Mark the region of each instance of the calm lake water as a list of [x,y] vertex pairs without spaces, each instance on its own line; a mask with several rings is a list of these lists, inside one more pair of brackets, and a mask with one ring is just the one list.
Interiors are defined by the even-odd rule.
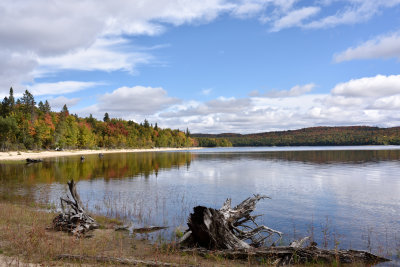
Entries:
[[384,254],[388,252],[395,256],[400,250],[400,147],[388,147],[370,146],[366,147],[309,147],[287,148],[228,148],[206,149],[183,152],[157,152],[106,154],[101,159],[96,155],[87,156],[82,163],[79,156],[46,159],[43,163],[28,165],[21,163],[0,164],[0,195],[3,199],[19,196],[41,202],[58,204],[59,198],[67,193],[66,181],[73,178],[78,181],[78,191],[91,212],[124,218],[136,225],[166,225],[171,227],[161,233],[167,238],[171,238],[176,227],[185,228],[187,218],[193,207],[199,204],[219,209],[228,196],[235,205],[255,193],[265,194],[272,198],[259,202],[255,213],[265,214],[258,222],[285,233],[285,243],[312,234],[319,246],[364,249]]

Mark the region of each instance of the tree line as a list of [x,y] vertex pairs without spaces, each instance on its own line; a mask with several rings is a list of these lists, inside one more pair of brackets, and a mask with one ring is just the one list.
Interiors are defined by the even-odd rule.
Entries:
[[196,145],[196,140],[190,137],[189,129],[185,132],[175,129],[166,128],[164,129],[158,127],[156,122],[154,126],[146,120],[140,124],[133,121],[114,118],[110,118],[109,114],[105,113],[103,120],[98,120],[92,116],[82,118],[75,114],[70,114],[67,105],[64,105],[60,112],[52,111],[48,101],[36,103],[33,95],[27,89],[21,98],[15,100],[13,88],[10,88],[9,96],[4,98],[0,107],[0,151],[14,150],[35,149],[35,150],[60,148],[61,149],[76,149],[115,148],[139,148],[162,147],[190,147]]
[[400,127],[384,128],[364,126],[348,126],[346,127],[313,127],[296,130],[280,131],[244,135],[231,133],[214,135],[210,134],[194,134],[191,136],[198,138],[205,138],[218,140],[225,139],[234,146],[338,146],[361,145],[400,145]]

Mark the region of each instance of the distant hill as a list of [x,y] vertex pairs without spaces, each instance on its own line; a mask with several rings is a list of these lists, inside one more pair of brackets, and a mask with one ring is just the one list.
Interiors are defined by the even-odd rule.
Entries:
[[400,145],[400,127],[384,128],[365,126],[347,126],[345,127],[313,127],[294,130],[268,132],[249,134],[224,133],[218,134],[192,134],[191,136],[196,138],[198,142],[210,139],[218,140],[223,138],[234,146],[317,146],[340,145]]

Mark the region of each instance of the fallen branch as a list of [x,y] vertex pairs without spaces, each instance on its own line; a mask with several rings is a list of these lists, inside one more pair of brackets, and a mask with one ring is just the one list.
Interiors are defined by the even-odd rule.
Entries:
[[334,262],[343,264],[348,263],[353,263],[374,264],[382,262],[389,261],[387,258],[380,257],[365,251],[351,250],[330,250],[320,249],[314,246],[313,247],[299,248],[288,246],[284,246],[280,247],[274,247],[240,250],[226,250],[212,251],[201,249],[186,249],[181,251],[186,252],[197,253],[200,256],[207,256],[211,254],[233,260],[243,260],[247,261],[251,258],[258,261],[262,259],[267,263],[277,266],[280,266],[296,264],[317,263],[332,263]]
[[72,180],[66,184],[68,184],[69,189],[72,200],[67,194],[67,199],[61,198],[60,199],[62,211],[58,216],[53,219],[53,229],[69,232],[77,236],[83,235],[90,230],[98,228],[99,226],[96,222],[84,209],[82,203],[78,194],[76,190],[76,183]]
[[57,256],[58,261],[59,260],[69,260],[90,261],[94,261],[99,263],[112,264],[131,265],[150,266],[154,267],[159,266],[185,266],[189,267],[194,265],[187,265],[168,263],[153,261],[142,260],[123,258],[110,257],[98,256],[87,256],[77,255],[63,254]]

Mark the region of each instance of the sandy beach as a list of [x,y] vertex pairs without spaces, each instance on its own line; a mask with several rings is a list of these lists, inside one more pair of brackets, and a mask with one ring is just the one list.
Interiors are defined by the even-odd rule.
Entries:
[[175,151],[180,151],[200,149],[199,147],[190,147],[188,148],[162,148],[140,149],[111,149],[89,150],[80,150],[50,151],[39,151],[41,152],[35,151],[16,151],[0,152],[0,161],[13,161],[24,160],[28,158],[35,159],[41,159],[53,157],[57,157],[79,155],[84,155],[95,154],[104,153],[102,154],[111,153],[124,153],[147,152],[152,152]]

